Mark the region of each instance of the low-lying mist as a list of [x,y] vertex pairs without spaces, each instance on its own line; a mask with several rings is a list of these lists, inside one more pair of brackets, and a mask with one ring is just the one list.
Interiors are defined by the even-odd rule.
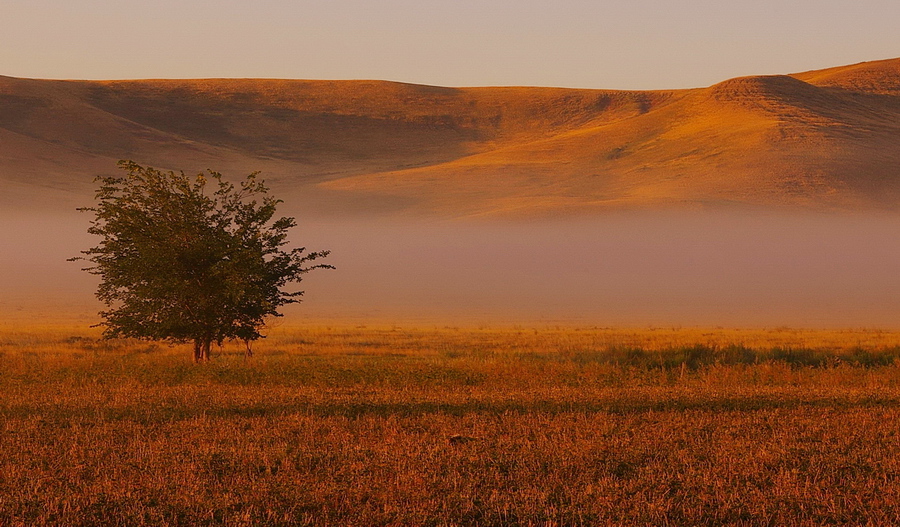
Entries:
[[[529,323],[611,325],[677,325],[879,327],[900,327],[900,216],[872,215],[681,213],[625,213],[587,219],[534,222],[409,222],[378,220],[303,220],[291,240],[312,250],[330,249],[336,270],[306,274],[304,303],[287,309],[287,323],[308,319],[336,319],[356,322]],[[89,216],[74,213],[54,216],[0,213],[0,316],[8,320],[67,314],[94,323],[99,304],[92,298],[97,279],[65,259],[96,243],[86,232]]]

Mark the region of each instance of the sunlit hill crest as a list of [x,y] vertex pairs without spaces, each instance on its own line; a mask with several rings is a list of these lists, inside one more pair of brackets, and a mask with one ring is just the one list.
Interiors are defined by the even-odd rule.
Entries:
[[785,209],[846,210],[896,209],[900,189],[900,58],[795,74],[736,78],[707,88],[663,91],[621,91],[523,87],[447,88],[378,81],[324,81],[244,79],[104,81],[54,81],[0,77],[0,179],[6,189],[1,199],[8,204],[46,200],[81,201],[90,194],[92,176],[114,172],[115,161],[123,157],[161,168],[247,172],[261,170],[274,189],[311,212],[459,216],[535,216],[606,211],[612,209],[754,207]]

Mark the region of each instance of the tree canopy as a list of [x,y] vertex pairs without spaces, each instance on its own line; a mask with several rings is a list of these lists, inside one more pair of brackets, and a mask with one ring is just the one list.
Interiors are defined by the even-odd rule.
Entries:
[[217,171],[193,176],[143,167],[131,161],[118,162],[127,176],[98,176],[97,205],[78,209],[96,214],[87,232],[102,237],[98,245],[82,252],[85,256],[73,258],[94,264],[84,269],[101,277],[96,296],[109,308],[101,313],[106,337],[126,337],[184,342],[193,341],[195,362],[207,362],[211,343],[237,338],[248,343],[259,338],[267,317],[280,316],[279,307],[300,301],[303,291],[285,291],[287,284],[300,282],[303,274],[318,268],[334,268],[326,264],[309,264],[328,255],[328,251],[306,252],[304,248],[286,249],[288,230],[297,225],[293,217],[275,217],[278,200],[268,194],[268,189],[254,172],[237,186],[224,180]]

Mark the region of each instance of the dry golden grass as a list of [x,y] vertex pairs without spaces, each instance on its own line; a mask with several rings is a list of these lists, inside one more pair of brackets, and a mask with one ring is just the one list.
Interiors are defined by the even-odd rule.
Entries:
[[900,362],[900,334],[874,331],[714,330],[628,330],[581,328],[459,328],[347,327],[281,327],[246,360],[237,347],[226,346],[208,367],[193,366],[187,348],[139,342],[97,341],[96,333],[72,327],[26,327],[0,335],[0,525],[753,525],[894,524],[900,520]]

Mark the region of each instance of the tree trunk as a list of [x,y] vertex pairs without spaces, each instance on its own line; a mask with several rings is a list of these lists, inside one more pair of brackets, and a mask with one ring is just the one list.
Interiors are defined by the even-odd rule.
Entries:
[[209,362],[211,343],[212,339],[207,337],[202,338],[194,338],[194,360],[197,364]]
[[206,337],[203,341],[201,357],[203,363],[209,362],[210,358],[211,339]]

